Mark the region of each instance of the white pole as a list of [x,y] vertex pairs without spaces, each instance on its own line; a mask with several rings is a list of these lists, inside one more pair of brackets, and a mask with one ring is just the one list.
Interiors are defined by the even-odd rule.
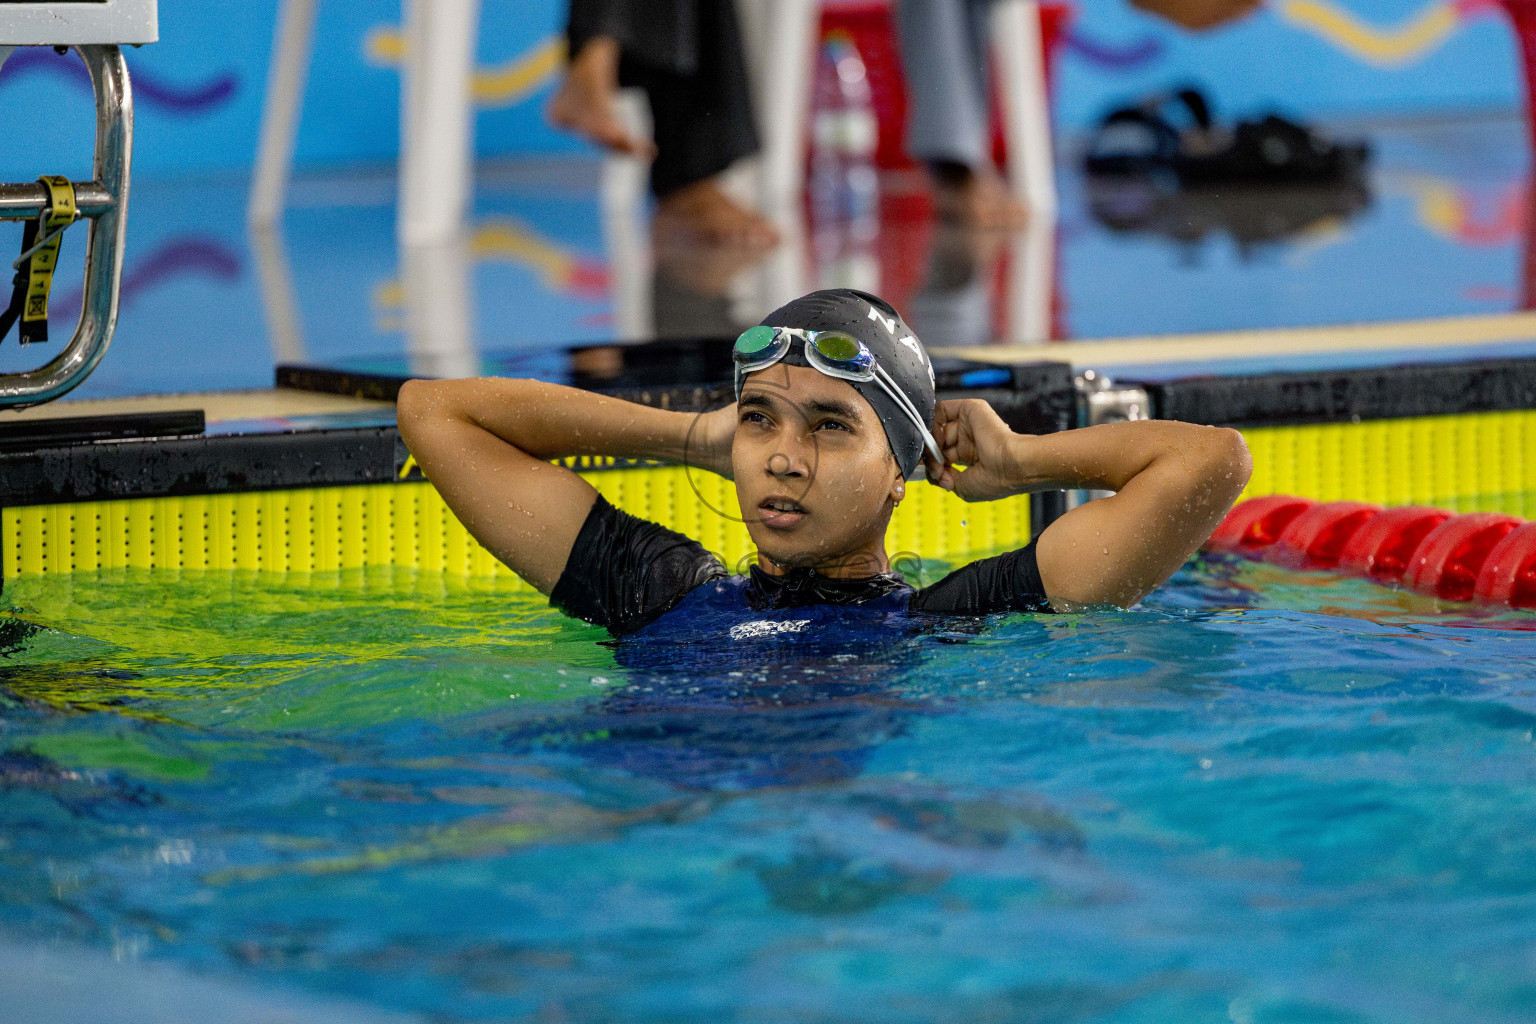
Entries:
[[1009,159],[1008,177],[1015,193],[1027,206],[1032,216],[1054,217],[1058,208],[1054,177],[1054,156],[1038,0],[1001,0],[993,5],[992,33],[1000,71],[1002,112]]
[[1056,225],[1054,217],[1031,215],[1023,230],[1015,233],[1011,242],[1009,284],[1010,307],[1008,311],[1006,336],[1002,341],[1014,344],[1038,344],[1051,340],[1054,288]]
[[316,0],[283,0],[274,36],[257,158],[246,218],[251,226],[270,226],[280,218],[292,169],[295,140],[300,118],[304,87],[311,56]]
[[[610,300],[613,306],[614,336],[621,340],[649,340],[656,334],[652,304],[652,256],[648,226],[648,163],[633,156],[609,152],[602,162],[601,205],[610,279]],[[618,97],[618,112],[632,138],[650,138],[653,134],[649,108],[642,90],[625,88]]]
[[440,243],[400,246],[400,278],[403,295],[403,316],[408,367],[413,375],[435,378],[455,378],[480,376],[481,370],[476,341],[473,295],[473,266],[467,238],[457,237]]
[[472,187],[473,133],[472,82],[478,18],[478,0],[406,0],[405,53],[402,65],[401,146],[397,238],[402,245],[441,243],[460,234]]
[[306,349],[281,224],[251,223],[250,240],[255,254],[259,288],[271,340],[274,362],[278,364],[300,362],[306,358]]

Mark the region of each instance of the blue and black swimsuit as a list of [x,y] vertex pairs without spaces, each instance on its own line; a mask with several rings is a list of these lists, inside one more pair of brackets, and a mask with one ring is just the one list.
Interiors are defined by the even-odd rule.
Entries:
[[863,615],[908,620],[912,615],[973,616],[1007,612],[1050,612],[1038,569],[1034,541],[1018,550],[968,564],[930,586],[916,590],[893,572],[855,579],[834,579],[805,568],[774,577],[753,566],[747,575],[733,575],[699,543],[670,529],[621,511],[599,496],[584,522],[566,566],[549,597],[552,604],[567,614],[607,628],[616,637],[660,631],[675,639],[679,632],[724,632],[730,640],[812,630],[820,621],[839,614],[838,606],[857,605]]

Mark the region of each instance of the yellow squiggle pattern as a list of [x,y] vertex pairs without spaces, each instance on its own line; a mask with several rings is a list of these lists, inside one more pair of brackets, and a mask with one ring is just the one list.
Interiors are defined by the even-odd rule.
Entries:
[[1402,66],[1421,58],[1438,46],[1458,27],[1461,17],[1455,5],[1449,2],[1438,3],[1393,28],[1385,29],[1364,23],[1349,12],[1323,0],[1284,0],[1276,6],[1280,16],[1298,27],[1311,32],[1369,63],[1386,67]]
[[[552,291],[567,291],[586,285],[594,285],[593,275],[601,273],[601,267],[585,261],[511,218],[492,218],[476,228],[469,242],[469,253],[475,263],[496,262],[525,267],[534,272],[546,288]],[[380,330],[395,330],[400,326],[396,312],[403,306],[404,290],[397,278],[379,283],[374,289],[373,300]]]
[[[524,53],[501,65],[476,71],[473,80],[473,93],[476,103],[483,108],[498,109],[513,106],[541,88],[561,70],[566,61],[566,40],[554,34]],[[375,26],[364,39],[364,54],[369,63],[385,67],[398,67],[404,58],[405,40],[395,26]]]
[[535,271],[547,287],[557,290],[567,287],[574,275],[578,261],[560,247],[515,221],[499,218],[488,221],[476,230],[471,242],[471,252],[477,261],[497,260],[527,267]]
[[1453,181],[1429,173],[1385,177],[1382,184],[1388,193],[1408,196],[1413,201],[1418,222],[1426,230],[1436,236],[1461,245],[1479,247],[1516,244],[1525,234],[1530,200],[1523,183],[1511,182],[1482,201]]
[[1463,208],[1453,185],[1441,180],[1427,179],[1420,184],[1417,196],[1417,205],[1420,222],[1432,233],[1447,240],[1458,241],[1463,224]]

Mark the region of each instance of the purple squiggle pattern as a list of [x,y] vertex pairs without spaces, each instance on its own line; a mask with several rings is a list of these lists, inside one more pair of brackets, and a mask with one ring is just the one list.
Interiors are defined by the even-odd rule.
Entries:
[[[185,89],[165,84],[141,68],[132,71],[132,85],[135,98],[172,113],[184,115],[198,114],[227,102],[238,89],[238,77],[232,72],[221,73],[201,86]],[[73,56],[56,54],[51,49],[36,47],[18,48],[0,69],[0,84],[34,71],[50,72],[64,77],[73,84],[90,91],[90,80],[84,65]]]
[[1062,41],[1068,50],[1095,65],[1117,71],[1126,71],[1145,66],[1161,57],[1165,49],[1165,42],[1157,36],[1147,36],[1138,42],[1123,46],[1108,44],[1090,38],[1075,30],[1069,30]]
[[[204,235],[185,235],[170,239],[124,271],[120,292],[120,308],[125,308],[142,294],[175,277],[193,274],[198,274],[227,282],[238,280],[244,268],[239,253],[221,239]],[[62,322],[72,322],[79,316],[83,292],[77,288],[54,302],[54,314]]]

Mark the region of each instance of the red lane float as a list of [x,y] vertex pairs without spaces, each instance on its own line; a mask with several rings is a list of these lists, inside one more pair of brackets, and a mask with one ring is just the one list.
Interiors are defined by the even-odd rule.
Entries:
[[1521,608],[1536,608],[1536,522],[1527,522],[1510,532],[1490,551],[1477,580],[1472,597],[1478,602]]
[[1449,511],[1421,506],[1403,506],[1385,510],[1365,524],[1350,538],[1341,551],[1337,566],[1340,571],[1372,578],[1380,582],[1395,582],[1402,578],[1414,554],[1424,538],[1453,515]]
[[1262,553],[1265,561],[1295,569],[1331,569],[1337,567],[1343,549],[1354,534],[1383,511],[1381,506],[1362,502],[1340,501],[1315,504],[1296,516],[1273,543]]
[[1208,540],[1206,550],[1235,554],[1295,569],[1335,569],[1384,583],[1398,582],[1419,593],[1443,600],[1536,609],[1536,523],[1497,513],[1454,514],[1444,510],[1418,506],[1386,508],[1364,502],[1318,502],[1293,496],[1271,495],[1248,500],[1234,507]]
[[1404,585],[1419,593],[1451,601],[1471,601],[1478,577],[1494,547],[1523,522],[1519,518],[1492,513],[1473,513],[1451,517],[1428,534],[1415,551],[1403,579]]
[[1292,522],[1316,503],[1310,499],[1279,495],[1272,495],[1251,499],[1234,507],[1212,534],[1206,544],[1208,550],[1248,555],[1258,554],[1275,542]]

